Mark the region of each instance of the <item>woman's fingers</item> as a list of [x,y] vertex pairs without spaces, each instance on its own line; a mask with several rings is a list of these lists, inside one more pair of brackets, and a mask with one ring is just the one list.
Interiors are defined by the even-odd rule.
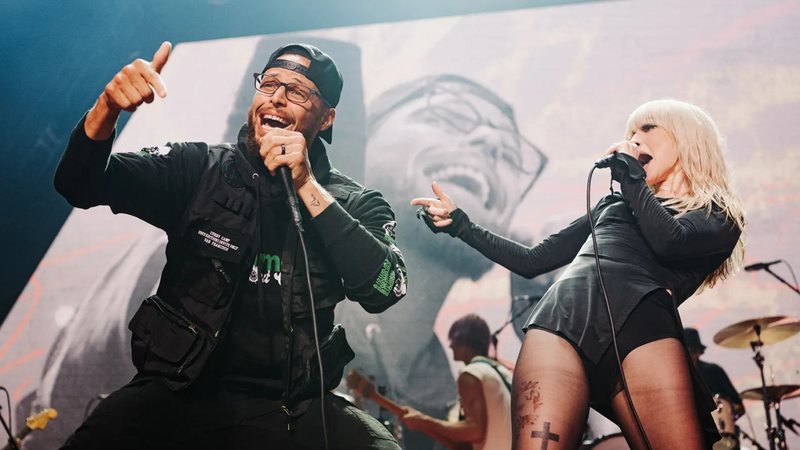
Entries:
[[448,212],[452,212],[456,208],[454,203],[447,194],[444,193],[444,192],[436,181],[432,181],[432,190],[439,200],[440,199],[444,206],[448,211]]
[[446,208],[435,206],[428,206],[427,208],[427,212],[430,216],[435,217],[439,216],[445,218],[449,217],[450,210],[449,212]]
[[454,222],[450,217],[450,213],[456,209],[455,205],[452,201],[443,191],[435,180],[432,184],[432,189],[437,198],[421,197],[412,199],[410,203],[414,206],[420,206],[422,211],[428,216],[436,227],[442,228],[450,225]]
[[434,225],[441,228],[446,227],[452,224],[453,222],[452,218],[446,218],[448,219],[440,220],[434,220]]
[[430,203],[437,201],[437,199],[429,198],[415,198],[411,200],[411,205],[416,206],[428,206],[432,204]]

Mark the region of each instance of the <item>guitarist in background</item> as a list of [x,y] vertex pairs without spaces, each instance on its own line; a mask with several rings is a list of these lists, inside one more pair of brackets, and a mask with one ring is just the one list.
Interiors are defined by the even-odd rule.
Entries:
[[405,426],[412,430],[418,430],[431,436],[441,442],[462,443],[463,447],[475,450],[511,449],[511,411],[510,400],[511,372],[496,361],[487,357],[490,343],[490,329],[482,318],[474,314],[469,314],[454,322],[448,333],[454,361],[464,362],[466,366],[460,374],[457,383],[462,412],[458,421],[446,421],[434,418],[409,407],[401,419]]

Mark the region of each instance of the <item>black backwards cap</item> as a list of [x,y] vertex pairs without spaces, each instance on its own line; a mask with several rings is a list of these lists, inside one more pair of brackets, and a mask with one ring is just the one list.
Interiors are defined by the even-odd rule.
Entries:
[[[331,107],[335,108],[339,102],[343,83],[342,75],[331,57],[313,45],[300,43],[291,43],[280,47],[272,53],[262,72],[274,67],[286,69],[302,74],[315,84],[325,102]],[[281,55],[291,53],[292,49],[309,58],[310,62],[309,68],[289,60],[277,59]],[[330,144],[332,140],[332,126],[325,130],[320,132],[319,136]]]

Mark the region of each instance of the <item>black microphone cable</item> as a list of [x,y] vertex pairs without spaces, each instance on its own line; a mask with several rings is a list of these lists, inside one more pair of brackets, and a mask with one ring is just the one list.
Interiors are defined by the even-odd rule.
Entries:
[[[623,388],[627,404],[634,418],[637,429],[644,441],[645,445],[648,450],[653,450],[643,426],[634,406],[632,400],[622,365],[616,338],[616,333],[609,300],[605,287],[601,271],[594,221],[591,209],[591,183],[594,170],[600,165],[595,164],[590,171],[587,182],[586,195],[586,206],[588,219],[591,231],[592,241],[598,279],[605,303],[606,308],[611,329],[612,342]],[[608,160],[609,156],[603,159]]]
[[325,403],[325,379],[318,331],[316,311],[307,250],[304,238],[304,231],[302,223],[302,217],[299,211],[299,203],[297,195],[292,182],[290,169],[286,166],[280,166],[278,170],[284,185],[287,196],[287,205],[290,211],[292,217],[292,221],[296,228],[303,253],[310,306],[315,347],[319,369],[320,383],[320,408],[325,449],[329,450],[329,442]]
[[314,340],[320,377],[320,404],[323,433],[325,445],[325,450],[329,449],[328,429],[327,426],[325,406],[325,389],[323,365],[321,356],[320,343],[317,326],[317,321],[315,309],[315,303],[310,274],[310,270],[307,252],[303,232],[298,229],[298,234],[303,252],[305,267],[311,310],[312,324],[314,331]]

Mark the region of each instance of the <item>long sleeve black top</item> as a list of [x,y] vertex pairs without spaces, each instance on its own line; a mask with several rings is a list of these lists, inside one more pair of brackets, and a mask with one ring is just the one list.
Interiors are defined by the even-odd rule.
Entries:
[[[624,170],[615,170],[615,179],[620,182],[621,192],[604,196],[593,209],[601,268],[617,333],[641,299],[654,289],[670,289],[677,306],[694,293],[706,278],[730,256],[739,238],[740,230],[718,207],[695,210],[680,214],[662,205],[663,199],[656,198],[644,181],[644,172],[639,162],[623,154],[620,158]],[[495,262],[522,276],[531,278],[569,264],[568,268],[547,292],[533,310],[525,328],[536,326],[561,334],[577,346],[587,358],[597,363],[611,342],[610,326],[597,276],[588,216],[584,215],[537,245],[529,247],[497,235],[471,222],[463,211],[457,209],[452,215],[454,222],[450,232]]]

